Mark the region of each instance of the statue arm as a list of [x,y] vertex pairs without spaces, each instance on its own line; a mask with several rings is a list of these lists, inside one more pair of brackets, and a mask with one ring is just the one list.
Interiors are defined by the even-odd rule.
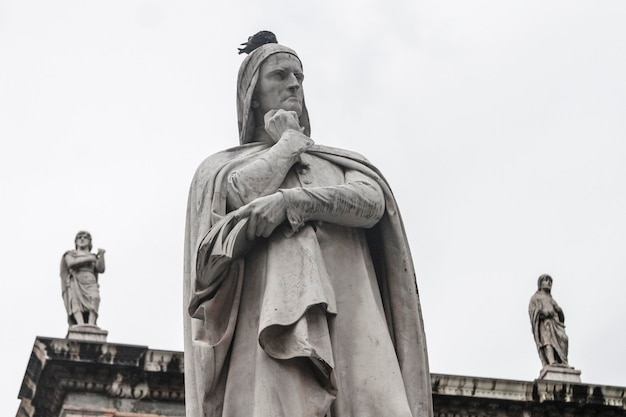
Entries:
[[540,303],[536,300],[534,296],[530,299],[529,308],[529,314],[531,326],[532,331],[534,339],[538,348],[540,347],[539,321],[540,320],[539,315],[540,307]]
[[66,261],[67,254],[64,254],[61,260],[60,265],[60,274],[62,286],[62,294],[66,294],[65,293],[69,287],[70,283],[70,272],[67,264]]
[[98,273],[104,273],[105,271],[105,257],[104,259],[105,250],[102,249],[98,249],[98,254],[97,252],[96,259],[95,268]]
[[227,199],[229,210],[234,210],[258,198],[275,193],[279,188],[293,164],[299,160],[300,154],[309,148],[314,143],[311,139],[296,130],[291,129],[284,132],[278,142],[267,151],[250,163],[230,173],[228,177],[227,194]]
[[352,170],[346,170],[346,181],[343,185],[320,187],[284,189],[280,190],[284,197],[286,203],[287,219],[295,232],[307,221],[323,221],[349,227],[369,228],[375,225],[383,217],[385,206],[384,193],[376,182],[360,172]]
[[246,234],[247,239],[251,240],[255,237],[269,237],[276,227],[287,219],[294,234],[306,221],[319,220],[344,226],[366,228],[374,226],[382,217],[385,209],[384,194],[379,185],[373,180],[357,171],[347,170],[345,176],[346,181],[343,185],[320,187],[282,189],[272,194],[260,197],[234,211],[233,216],[238,221],[247,217]]
[[96,258],[94,254],[78,255],[74,255],[66,254],[64,259],[68,268],[70,269],[96,261]]
[[564,324],[565,320],[563,311],[555,302],[554,307],[554,309],[558,317],[559,321],[563,324]]

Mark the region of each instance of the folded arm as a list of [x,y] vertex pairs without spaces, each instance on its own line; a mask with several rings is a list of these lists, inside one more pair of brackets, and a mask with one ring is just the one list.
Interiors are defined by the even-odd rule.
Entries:
[[289,222],[295,231],[308,221],[322,221],[350,227],[370,228],[378,223],[384,212],[385,205],[383,192],[378,184],[358,171],[348,170],[346,174],[346,183],[341,185],[321,187],[284,189],[279,191],[284,195],[286,203],[286,214]]
[[295,112],[280,110],[271,110],[265,116],[264,132],[267,140],[275,143],[269,150],[247,165],[230,173],[228,177],[227,198],[229,210],[233,210],[251,202],[255,199],[275,193],[283,182],[290,169],[300,158],[300,154],[312,146],[313,142],[310,138],[303,134],[298,122],[298,117]]
[[101,249],[98,249],[98,253],[96,256],[96,262],[95,267],[97,272],[100,273],[104,273],[105,269],[105,257],[104,259],[105,250]]
[[90,252],[85,254],[75,255],[73,256],[69,254],[65,255],[65,261],[69,269],[84,266],[92,264],[96,261],[96,256]]
[[288,220],[294,233],[308,221],[323,221],[344,226],[367,228],[374,226],[382,217],[385,208],[384,195],[379,185],[373,180],[357,171],[349,170],[345,174],[346,182],[342,185],[319,187],[282,189],[275,193],[257,199],[237,210],[235,215],[240,218],[249,218],[246,233],[249,240],[257,236],[269,237],[277,226]]

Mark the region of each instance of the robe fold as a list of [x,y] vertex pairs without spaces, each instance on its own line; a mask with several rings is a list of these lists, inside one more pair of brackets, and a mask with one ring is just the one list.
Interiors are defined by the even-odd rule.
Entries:
[[241,225],[227,211],[227,175],[262,155],[269,148],[269,144],[251,143],[218,153],[206,159],[198,169],[190,188],[185,239],[185,365],[187,417],[302,417],[432,416],[432,400],[425,338],[414,269],[403,225],[390,188],[378,170],[358,154],[315,144],[305,155],[312,161],[312,185],[342,184],[346,170],[356,171],[378,184],[384,195],[385,211],[380,221],[370,229],[353,228],[322,222],[309,222],[294,234],[281,226],[267,239],[258,238],[242,253],[229,254],[229,248],[241,242]]
[[558,364],[568,366],[568,337],[565,331],[565,326],[559,315],[562,315],[562,311],[556,302],[550,294],[540,290],[531,297],[529,304],[529,313],[532,329],[538,352],[544,366],[548,365],[548,359],[543,348],[547,346],[551,346],[556,354],[555,358]]
[[72,326],[76,324],[73,314],[88,312],[92,312],[97,315],[99,308],[100,300],[98,278],[98,273],[95,262],[89,265],[85,265],[74,269],[69,268],[66,261],[67,256],[74,258],[83,255],[74,250],[70,250],[63,254],[60,264],[60,272],[62,291],[62,296],[67,314],[68,325]]

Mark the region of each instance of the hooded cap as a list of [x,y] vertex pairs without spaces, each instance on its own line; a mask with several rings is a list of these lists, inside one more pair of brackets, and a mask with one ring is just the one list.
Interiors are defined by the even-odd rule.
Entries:
[[75,237],[75,247],[77,246],[76,244],[76,240],[77,242],[79,236],[84,235],[89,239],[90,243],[88,247],[91,252],[92,246],[92,237],[90,233],[86,231],[78,231]]
[[553,280],[551,276],[547,274],[542,274],[538,279],[537,283],[538,289],[539,290],[541,290],[541,285],[542,281],[543,281],[547,279]]
[[[269,43],[261,46],[254,50],[244,59],[239,70],[237,85],[237,109],[240,144],[245,144],[253,141],[255,129],[257,124],[251,106],[252,98],[257,84],[258,78],[259,70],[264,61],[271,55],[279,53],[287,53],[292,55],[299,59],[295,51],[285,46],[275,43]],[[300,124],[304,129],[304,134],[310,137],[310,122],[306,105],[303,98],[302,108],[302,112],[299,119]]]

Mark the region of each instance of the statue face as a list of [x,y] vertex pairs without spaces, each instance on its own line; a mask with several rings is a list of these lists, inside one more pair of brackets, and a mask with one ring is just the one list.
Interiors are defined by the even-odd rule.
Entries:
[[548,290],[551,290],[552,284],[552,279],[550,278],[545,278],[541,281],[540,286],[540,287],[543,291],[544,289]]
[[263,63],[259,71],[259,76],[253,100],[259,105],[253,105],[261,115],[265,115],[268,111],[278,109],[296,112],[299,117],[302,113],[304,96],[302,86],[303,79],[304,77],[300,61],[294,56],[288,53],[278,53],[268,57]]
[[89,248],[91,245],[91,239],[89,235],[85,233],[80,233],[76,236],[75,243],[76,248]]

